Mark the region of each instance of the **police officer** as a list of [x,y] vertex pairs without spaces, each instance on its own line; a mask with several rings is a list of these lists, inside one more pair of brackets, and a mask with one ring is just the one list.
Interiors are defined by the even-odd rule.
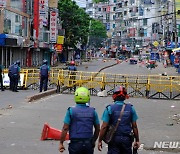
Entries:
[[17,89],[19,78],[20,80],[20,68],[21,70],[20,66],[20,62],[18,59],[14,65],[13,64],[11,69],[12,79],[12,91],[15,92],[19,92]]
[[111,141],[108,145],[108,154],[132,154],[132,142],[133,142],[131,134],[134,133],[135,141],[133,147],[136,149],[138,149],[140,145],[139,140],[138,130],[136,121],[138,117],[134,108],[131,104],[124,104],[124,100],[128,98],[127,92],[125,88],[122,86],[115,88],[112,97],[114,101],[114,104],[108,105],[104,111],[103,115],[102,116],[103,123],[102,123],[99,137],[98,146],[98,150],[101,151],[102,149],[102,141],[107,128],[108,124],[112,124],[115,126],[119,117],[122,107],[125,105],[125,107],[121,120],[113,137]]
[[50,67],[48,65],[48,61],[47,60],[43,60],[43,64],[40,68],[40,74],[39,72],[40,80],[40,91],[41,93],[44,88],[44,91],[47,91],[48,77],[49,79]]
[[13,90],[13,84],[12,71],[13,65],[17,64],[16,63],[15,61],[13,64],[9,66],[8,72],[9,82],[10,80],[9,86],[10,90]]
[[71,61],[69,67],[68,65],[68,70],[71,71],[77,71],[77,67],[75,65],[75,61]]
[[[97,140],[100,128],[100,124],[99,119],[97,113],[94,108],[89,106],[90,98],[90,94],[87,88],[83,87],[79,87],[75,92],[75,94],[74,98],[76,103],[76,107],[69,107],[66,113],[66,115],[64,119],[64,125],[62,131],[59,148],[59,151],[62,152],[65,150],[63,143],[65,139],[67,133],[69,130],[69,134],[70,142],[68,150],[69,150],[69,154],[93,154],[96,140]],[[95,129],[93,134],[93,125]]]
[[4,72],[3,71],[3,67],[4,66],[0,65],[0,79],[1,87],[1,91],[4,91],[3,82],[3,78]]
[[[70,72],[69,71],[70,78],[69,85],[76,83],[75,82],[76,76],[76,72],[74,71],[77,71],[77,67],[75,65],[75,61],[71,61],[69,67],[68,65],[68,69]],[[73,88],[75,92],[76,87],[75,84],[73,87]],[[72,90],[72,88],[69,89]]]

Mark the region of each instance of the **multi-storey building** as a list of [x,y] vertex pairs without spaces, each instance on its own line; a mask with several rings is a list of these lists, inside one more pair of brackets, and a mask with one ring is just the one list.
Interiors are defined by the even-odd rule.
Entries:
[[1,0],[0,11],[0,64],[2,64],[7,67],[14,61],[18,59],[20,59],[23,66],[26,62],[26,51],[29,45],[30,41],[30,29],[29,25],[30,17],[29,13],[28,13],[31,8],[31,2],[33,1],[26,2],[26,0]]
[[114,40],[115,33],[114,32],[116,26],[115,21],[116,4],[116,0],[109,0],[106,2],[101,2],[97,4],[95,4],[95,14],[94,18],[99,20],[102,21],[105,26],[107,31],[107,35],[108,37],[105,43],[106,47],[106,48],[110,48],[112,44],[113,45],[115,43]]
[[0,63],[7,67],[15,61],[20,59],[21,63],[21,66],[38,66],[42,64],[42,59],[47,59],[49,62],[49,64],[53,64],[50,62],[54,61],[54,57],[55,53],[52,52],[53,47],[56,43],[58,25],[57,27],[57,17],[58,13],[57,8],[57,0],[40,0],[42,1],[36,0],[0,0]]

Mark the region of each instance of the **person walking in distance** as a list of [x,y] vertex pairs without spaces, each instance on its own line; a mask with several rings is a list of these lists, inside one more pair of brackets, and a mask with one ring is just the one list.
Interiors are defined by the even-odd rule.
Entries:
[[3,80],[4,72],[3,71],[3,67],[4,66],[0,65],[0,81],[1,87],[1,91],[4,91]]
[[[140,145],[139,141],[139,137],[137,124],[136,122],[138,118],[138,117],[134,108],[131,104],[125,104],[123,101],[129,97],[126,90],[123,86],[119,86],[114,89],[114,91],[112,97],[114,101],[114,104],[108,105],[104,111],[103,115],[102,116],[103,124],[102,122],[98,143],[98,150],[101,151],[102,149],[102,141],[108,126],[108,125],[112,125],[114,126],[116,125],[118,120],[120,121],[118,126],[111,141],[108,144],[108,154],[132,154],[132,144],[134,149],[138,149]],[[135,142],[132,138],[132,134],[134,134],[135,140]],[[120,111],[122,114],[121,119],[120,116]]]
[[50,71],[50,67],[48,65],[48,61],[47,60],[43,60],[43,63],[41,67],[40,66],[40,71],[39,75],[40,79],[40,91],[41,93],[44,88],[44,91],[47,91],[48,78],[49,78]]
[[[69,130],[69,135],[70,141],[68,151],[69,149],[69,154],[93,154],[94,152],[95,143],[98,137],[100,129],[100,124],[97,112],[96,113],[95,108],[89,106],[90,100],[90,93],[88,89],[84,87],[80,87],[76,89],[74,98],[76,103],[76,107],[69,107],[67,110],[66,115],[64,119],[64,123],[60,140],[59,149],[60,152],[64,152],[65,148],[63,144],[67,133]],[[93,126],[94,128],[94,134],[93,131]]]
[[20,62],[18,59],[14,65],[13,65],[11,69],[12,79],[12,91],[15,92],[19,92],[17,89],[19,78],[20,80],[20,70],[21,70],[20,66]]

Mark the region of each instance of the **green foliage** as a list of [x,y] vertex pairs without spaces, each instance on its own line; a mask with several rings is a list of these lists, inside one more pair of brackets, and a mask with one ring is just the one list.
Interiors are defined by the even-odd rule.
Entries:
[[91,19],[93,20],[91,20],[90,35],[90,45],[92,45],[96,47],[100,47],[102,42],[106,37],[107,39],[106,29],[104,24],[98,20]]
[[104,2],[108,2],[110,0],[93,0],[94,3]]
[[60,0],[58,3],[59,15],[62,21],[62,26],[64,30],[65,28],[65,41],[64,46],[65,48],[72,47],[70,48],[75,48],[75,45],[79,42],[83,43],[81,44],[86,44],[88,36],[89,30],[89,23],[90,19],[83,9],[79,8],[79,6],[74,1],[70,0]]

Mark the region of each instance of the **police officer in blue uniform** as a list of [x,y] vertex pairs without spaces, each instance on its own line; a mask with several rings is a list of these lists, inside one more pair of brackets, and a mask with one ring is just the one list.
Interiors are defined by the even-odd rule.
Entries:
[[133,142],[131,134],[134,133],[135,140],[134,145],[133,144],[134,149],[138,149],[140,145],[139,141],[139,137],[137,124],[136,121],[138,117],[134,108],[131,104],[126,104],[124,102],[124,100],[128,98],[127,92],[125,88],[121,86],[115,88],[113,95],[114,104],[108,105],[104,111],[103,115],[102,116],[103,123],[102,123],[99,137],[98,146],[98,150],[101,151],[102,149],[102,141],[107,128],[108,124],[112,124],[115,126],[119,117],[121,110],[123,106],[125,104],[125,107],[121,120],[113,137],[111,141],[108,145],[108,154],[132,154],[132,142]]
[[9,81],[10,81],[9,85],[9,89],[12,90],[13,90],[13,83],[12,72],[12,68],[15,66],[12,66],[16,64],[16,62],[13,63],[13,64],[9,66],[8,73]]
[[[88,89],[84,87],[81,87],[76,89],[75,94],[75,99],[76,105],[77,106],[68,108],[64,121],[64,125],[62,131],[59,148],[59,151],[62,152],[65,150],[63,143],[65,139],[67,133],[69,130],[69,134],[70,142],[68,150],[69,150],[69,154],[93,154],[96,140],[97,140],[100,128],[100,124],[99,119],[97,113],[94,108],[89,106],[90,98],[90,94]],[[93,134],[93,127],[95,128]]]
[[3,78],[4,72],[3,71],[3,67],[4,66],[0,65],[0,79],[1,87],[1,91],[4,91],[3,82]]
[[19,92],[17,89],[19,78],[20,80],[20,68],[21,70],[20,66],[20,62],[18,59],[14,65],[13,64],[11,68],[12,82],[12,91],[15,92]]
[[44,87],[44,91],[47,91],[48,77],[49,79],[50,67],[48,65],[48,61],[47,60],[43,60],[43,64],[40,68],[40,74],[39,72],[40,80],[40,91],[41,93]]
[[69,67],[68,65],[68,70],[71,71],[77,71],[77,67],[75,65],[75,61],[71,61]]

